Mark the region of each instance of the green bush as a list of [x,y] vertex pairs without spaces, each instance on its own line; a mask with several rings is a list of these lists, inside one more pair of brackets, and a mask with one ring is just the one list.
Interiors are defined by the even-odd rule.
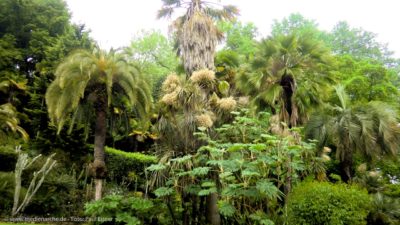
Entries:
[[109,147],[106,147],[105,152],[110,155],[115,155],[123,157],[131,160],[136,161],[140,163],[154,163],[158,160],[157,159],[155,156],[147,155],[142,153],[136,152],[127,152]]
[[387,184],[385,187],[384,194],[390,197],[400,199],[400,184]]
[[52,171],[47,176],[42,185],[33,198],[32,201],[23,212],[29,215],[42,215],[46,214],[54,216],[79,216],[83,215],[83,207],[86,200],[88,200],[85,191],[81,184],[85,182],[84,173],[80,178],[76,173],[72,171],[68,173],[65,171]]
[[344,224],[349,225],[359,225],[366,224],[366,218],[368,214],[371,201],[366,190],[363,190],[357,187],[341,183],[339,184],[334,184],[325,182],[305,181],[294,188],[291,194],[289,194],[287,207],[288,213],[288,220],[289,224],[306,225],[321,225],[325,224],[330,225],[340,225]]
[[108,176],[110,180],[118,183],[125,182],[133,179],[135,186],[141,185],[137,183],[144,183],[145,176],[143,172],[145,168],[151,164],[156,162],[157,158],[154,156],[144,154],[136,152],[127,152],[108,147],[106,147],[106,163],[108,172]]
[[115,195],[109,195],[100,200],[88,203],[85,206],[85,214],[92,217],[100,217],[104,218],[110,222],[121,222],[127,224],[133,225],[144,224],[171,224],[171,221],[166,220],[167,216],[162,212],[166,212],[166,206],[160,202],[155,202],[150,199],[143,198],[139,196]]
[[4,172],[0,172],[0,217],[1,219],[1,215],[9,215],[11,212],[12,207],[13,203],[14,189],[15,184],[14,173]]

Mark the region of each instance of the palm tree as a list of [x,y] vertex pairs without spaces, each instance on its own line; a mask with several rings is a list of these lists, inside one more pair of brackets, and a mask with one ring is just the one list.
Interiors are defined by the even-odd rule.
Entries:
[[145,115],[150,108],[151,100],[151,93],[148,85],[141,75],[139,70],[131,63],[125,61],[123,57],[114,50],[108,52],[95,48],[92,53],[86,50],[78,50],[67,57],[57,68],[55,73],[56,77],[49,87],[46,93],[46,101],[50,118],[53,123],[57,124],[59,134],[65,122],[69,121],[72,129],[75,120],[88,121],[95,118],[94,157],[94,161],[92,165],[93,173],[96,182],[95,195],[96,200],[101,200],[102,182],[105,177],[106,169],[104,160],[105,156],[104,148],[105,144],[107,123],[107,115],[112,103],[119,103],[133,107],[136,112],[140,115]]
[[208,1],[200,0],[163,0],[163,6],[158,13],[158,18],[171,17],[175,9],[180,8],[186,9],[185,15],[177,18],[171,27],[175,29],[177,40],[178,52],[182,59],[185,71],[188,77],[196,70],[205,69],[214,70],[214,55],[216,46],[223,36],[221,31],[214,25],[214,20],[231,19],[238,14],[237,8],[231,5],[222,6],[218,9],[211,6],[219,4]]
[[25,130],[21,127],[19,125],[18,113],[14,106],[9,103],[4,104],[0,105],[0,140],[5,139],[8,135],[10,131],[14,133],[19,133],[25,141],[28,140],[29,137]]
[[353,157],[356,152],[360,153],[363,157],[369,161],[386,155],[395,156],[400,142],[400,129],[398,126],[398,114],[392,107],[382,102],[372,102],[362,105],[349,106],[348,98],[342,85],[335,88],[337,96],[339,100],[339,105],[332,106],[327,104],[322,111],[318,111],[311,117],[306,126],[306,138],[318,140],[321,148],[324,146],[333,146],[336,150],[336,157],[340,162],[343,181],[349,181],[352,177],[352,173]]
[[331,75],[327,71],[327,67],[330,66],[330,53],[320,43],[305,35],[299,36],[292,34],[292,35],[272,37],[262,40],[259,46],[259,50],[256,54],[250,68],[237,76],[237,87],[247,94],[254,97],[253,102],[257,109],[270,108],[274,115],[280,107],[280,119],[291,127],[306,121],[308,117],[308,110],[313,106],[320,104],[332,79]]
[[[237,8],[230,5],[222,6],[217,9],[214,6],[219,4],[208,1],[200,0],[163,0],[163,7],[159,10],[158,17],[171,17],[175,9],[180,8],[186,9],[186,13],[182,16],[177,18],[171,27],[175,29],[178,53],[182,60],[186,74],[187,81],[191,76],[194,77],[195,71],[202,71],[208,73],[214,69],[214,55],[216,46],[223,36],[221,31],[214,25],[214,20],[231,19],[238,14]],[[193,102],[197,94],[186,91],[185,88],[180,92],[179,96],[190,100],[188,104],[183,106],[184,124],[193,124],[195,111],[190,105],[190,102]],[[217,206],[217,195],[213,193],[208,198],[208,206],[207,218],[211,224],[220,224],[220,219]],[[200,95],[202,95],[204,100],[209,99],[209,94],[206,89],[202,89]],[[170,93],[166,97],[170,97],[176,94]]]

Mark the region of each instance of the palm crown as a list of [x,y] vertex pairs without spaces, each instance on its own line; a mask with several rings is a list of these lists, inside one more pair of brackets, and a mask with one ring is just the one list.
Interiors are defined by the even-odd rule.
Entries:
[[369,104],[349,106],[349,102],[348,97],[344,90],[343,86],[338,86],[335,90],[340,104],[334,106],[326,105],[323,111],[312,115],[306,127],[306,138],[318,140],[321,148],[324,146],[334,146],[336,151],[336,157],[341,163],[342,175],[345,180],[351,179],[352,175],[351,169],[353,162],[353,155],[357,152],[369,160],[386,155],[396,155],[397,149],[400,144],[400,130],[398,126],[398,119],[397,112],[390,106],[382,102],[369,102]]
[[214,20],[228,19],[231,20],[239,13],[236,7],[230,5],[222,6],[222,10],[211,6],[219,5],[217,3],[213,3],[208,1],[196,0],[185,1],[181,0],[163,0],[163,7],[158,11],[158,18],[171,17],[175,9],[180,8],[184,8],[187,10],[185,14],[175,20],[172,26],[176,33],[178,50],[179,55],[181,56],[186,74],[190,76],[194,71],[202,69],[214,69],[214,54],[217,43],[221,40],[223,36],[221,31],[214,25]]
[[330,64],[330,57],[329,52],[314,40],[295,35],[288,35],[263,40],[260,44],[260,50],[255,56],[250,68],[237,76],[237,86],[246,93],[255,96],[254,100],[255,106],[259,108],[270,107],[274,113],[276,108],[280,109],[280,116],[282,121],[292,126],[305,122],[308,116],[308,111],[311,107],[320,104],[327,89],[333,79],[326,69]]
[[135,111],[143,115],[149,110],[151,101],[151,93],[147,84],[136,67],[127,61],[115,51],[106,52],[96,48],[91,52],[84,50],[79,50],[67,57],[65,61],[59,65],[56,71],[56,78],[47,89],[46,96],[46,101],[50,119],[57,124],[59,133],[66,120],[72,117],[71,125],[71,129],[76,119],[87,122],[91,119],[90,115],[95,115],[94,154],[94,161],[91,165],[91,170],[96,182],[95,199],[97,200],[101,199],[102,187],[102,182],[106,175],[105,156],[105,150],[104,152],[107,124],[107,115],[111,104],[127,105],[135,108]]
[[109,106],[113,103],[123,102],[135,107],[136,111],[144,115],[149,109],[151,101],[150,89],[137,67],[127,61],[113,50],[106,52],[96,48],[92,53],[88,51],[82,50],[77,51],[68,57],[63,63],[59,65],[56,71],[56,78],[49,87],[46,96],[46,102],[48,106],[49,115],[52,121],[58,125],[59,132],[67,118],[80,119],[84,119],[88,114],[87,112],[100,104],[105,104]]

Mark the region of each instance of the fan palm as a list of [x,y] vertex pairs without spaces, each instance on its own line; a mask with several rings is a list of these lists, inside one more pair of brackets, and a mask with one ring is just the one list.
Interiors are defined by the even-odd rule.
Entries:
[[273,113],[280,107],[280,120],[291,126],[295,126],[299,123],[304,123],[308,117],[308,110],[313,106],[320,104],[332,79],[326,68],[331,65],[330,56],[329,52],[318,42],[313,39],[306,36],[298,36],[292,33],[292,35],[273,37],[262,40],[259,46],[259,50],[256,54],[250,68],[237,76],[237,87],[247,94],[254,97],[253,102],[255,106],[259,109],[270,107]]
[[144,116],[150,107],[151,99],[151,93],[148,85],[141,75],[139,70],[131,63],[124,60],[122,56],[113,50],[108,52],[95,48],[92,52],[81,50],[75,52],[66,58],[57,68],[55,73],[56,77],[49,87],[46,93],[46,101],[50,118],[53,123],[57,124],[59,133],[67,120],[70,121],[71,129],[75,120],[88,121],[95,118],[94,157],[94,161],[92,167],[96,183],[95,198],[97,200],[101,198],[102,184],[105,174],[106,169],[104,160],[105,154],[104,149],[106,134],[107,114],[112,103],[119,103],[134,107],[135,111]]
[[395,224],[399,222],[400,214],[400,202],[398,198],[393,198],[386,196],[383,194],[378,192],[374,194],[372,204],[373,206],[371,212],[368,217],[367,219],[370,225],[371,224]]
[[340,161],[343,180],[348,181],[352,176],[353,155],[358,151],[366,160],[371,160],[386,155],[396,156],[397,149],[400,144],[400,129],[398,126],[397,112],[388,105],[381,102],[370,102],[364,105],[349,106],[348,98],[344,90],[343,86],[337,86],[336,91],[340,104],[333,106],[329,105],[325,106],[323,110],[312,115],[306,126],[306,138],[318,140],[321,148],[328,145],[336,147],[336,158]]
[[158,18],[171,17],[175,9],[180,8],[186,9],[185,15],[177,18],[174,22],[172,26],[175,30],[177,39],[178,51],[182,59],[187,76],[190,76],[194,71],[202,69],[214,70],[214,56],[216,45],[223,37],[222,32],[218,30],[214,23],[214,20],[231,19],[238,14],[237,8],[231,5],[222,6],[222,9],[213,8],[212,5],[219,5],[208,1],[198,0],[163,0],[163,7],[158,11]]

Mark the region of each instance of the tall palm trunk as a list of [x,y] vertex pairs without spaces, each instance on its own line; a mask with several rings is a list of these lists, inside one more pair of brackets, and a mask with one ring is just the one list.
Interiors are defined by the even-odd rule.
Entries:
[[93,165],[95,180],[95,200],[100,200],[102,197],[102,192],[103,180],[105,177],[106,172],[105,161],[105,152],[104,147],[105,149],[106,129],[106,116],[107,106],[106,101],[103,99],[98,102],[96,109],[96,120],[94,152],[94,161]]

